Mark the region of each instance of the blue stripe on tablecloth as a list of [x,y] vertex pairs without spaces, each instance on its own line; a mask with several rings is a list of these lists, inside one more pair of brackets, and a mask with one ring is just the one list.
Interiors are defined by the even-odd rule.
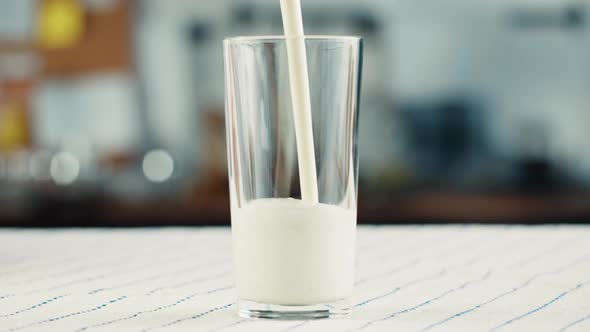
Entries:
[[253,320],[251,319],[241,318],[229,324],[224,325],[217,328],[212,329],[207,332],[217,332],[225,330],[229,328],[230,328],[244,324],[249,322],[253,322]]
[[577,284],[576,286],[565,291],[561,293],[557,296],[552,299],[548,302],[541,305],[531,310],[524,314],[520,315],[508,320],[501,324],[489,330],[489,332],[495,331],[515,322],[525,318],[546,308],[565,297],[566,296],[571,293],[577,291],[586,285],[590,280],[585,282]]
[[531,256],[526,257],[521,259],[515,263],[508,266],[508,269],[522,268],[537,260],[542,258],[548,254],[555,252],[564,248],[572,245],[576,243],[576,237],[571,237],[560,241],[554,245],[542,251]]
[[[444,297],[449,294],[454,292],[465,288],[471,284],[484,281],[488,279],[491,275],[491,269],[481,278],[467,282],[458,287],[446,291],[436,297],[423,302],[416,306],[406,309],[397,312],[378,320],[369,321],[357,329],[353,329],[353,331],[361,330],[378,322],[390,319],[400,314],[412,311],[438,300]],[[526,261],[529,262],[534,258],[535,259],[542,257],[542,254],[546,254],[552,252],[549,250],[544,250],[541,254],[537,253]],[[551,247],[552,249],[556,249],[561,247],[565,244],[561,241],[556,245]],[[519,260],[518,264],[512,266],[519,267],[524,266],[523,261]],[[571,242],[571,238],[566,240]],[[494,249],[493,254],[497,253]]]
[[[87,283],[115,276],[120,277],[122,275],[140,271],[146,268],[150,268],[154,266],[153,261],[136,267],[130,270],[122,270],[117,272],[107,273],[101,273],[91,276],[72,280],[46,288],[40,288],[31,290],[24,293],[24,295],[28,295],[38,293],[44,291],[52,291],[68,287]],[[213,266],[210,265],[219,261],[205,261],[188,268],[184,268],[178,271],[168,272],[148,278],[144,278],[127,282],[117,285],[93,290],[88,294],[93,294],[108,290],[121,288],[138,283],[139,282],[153,280],[166,275],[172,275],[184,272],[202,268],[205,266]],[[218,265],[226,264],[225,261]]]
[[[377,280],[380,278],[393,275],[399,272],[405,271],[407,269],[415,266],[424,260],[419,257],[406,264],[401,265],[380,273],[373,275],[369,277],[364,277],[355,282],[355,287],[371,281]],[[453,254],[459,254],[464,252],[464,247],[468,247],[475,241],[479,241],[479,237],[466,243],[463,243],[457,246],[451,247],[453,249],[447,251]],[[468,266],[475,263],[479,258],[475,258],[466,265],[460,265],[463,266]],[[424,248],[421,244],[419,247]],[[405,253],[407,249],[403,251]]]
[[489,270],[481,277],[473,280],[467,281],[458,286],[459,287],[452,288],[444,292],[437,296],[424,301],[419,304],[406,309],[401,310],[391,314],[383,318],[376,320],[370,321],[366,323],[360,327],[350,331],[358,331],[366,328],[374,324],[379,322],[388,320],[393,318],[401,314],[411,312],[432,303],[437,301],[444,297],[457,291],[462,290],[473,284],[485,281],[492,275],[492,271]]
[[409,287],[413,285],[432,280],[438,279],[447,274],[447,270],[448,269],[444,268],[435,273],[422,278],[415,279],[401,285],[390,290],[385,293],[379,295],[362,301],[358,303],[353,306],[355,308],[359,307],[364,306],[370,303],[387,297],[392,295],[405,288]]
[[294,325],[288,327],[280,331],[281,332],[287,332],[294,331],[294,330],[304,326],[310,323],[312,321],[308,320],[306,321],[300,322]]
[[224,271],[211,275],[203,277],[203,276],[179,283],[171,285],[163,286],[155,288],[147,292],[146,295],[150,296],[157,292],[164,290],[175,289],[181,288],[188,285],[196,283],[210,281],[224,276],[228,276],[231,270],[224,270]]
[[588,316],[583,317],[572,322],[557,331],[560,332],[564,332],[577,325],[581,324],[581,323],[586,321],[590,321],[590,315],[586,315]]
[[192,316],[175,320],[171,322],[158,326],[145,329],[140,332],[145,332],[157,329],[163,328],[167,328],[172,326],[186,321],[198,319],[203,317],[214,312],[222,310],[227,309],[235,305],[235,303],[229,303],[224,305],[218,306],[208,310]]
[[127,296],[121,296],[121,297],[111,300],[98,306],[94,307],[90,309],[74,312],[64,315],[42,320],[25,325],[8,329],[3,331],[11,332],[21,330],[27,328],[41,325],[64,319],[89,313],[100,310],[115,303],[123,300],[127,298]]
[[375,275],[373,275],[369,277],[365,277],[356,281],[354,285],[359,286],[369,281],[370,281],[384,277],[393,275],[399,272],[405,271],[407,269],[411,267],[414,267],[419,264],[422,260],[418,258],[411,261],[409,262],[395,267],[384,272],[381,272]]
[[[48,288],[34,289],[23,294],[28,295],[44,291],[51,291],[70,286],[82,284],[93,281],[100,280],[113,275],[121,276],[122,275],[140,271],[154,266],[153,262],[149,262],[135,267],[132,269],[124,269],[113,273],[107,274],[103,273],[89,277],[75,279],[68,282],[52,286]],[[143,250],[139,253],[137,252],[127,255],[127,258],[118,257],[114,266],[124,266],[128,265],[130,260],[139,255],[145,254],[149,252],[160,252],[168,247],[163,246],[157,248],[151,247],[147,250]],[[89,270],[93,270],[100,266],[104,266],[113,267],[113,260],[107,260],[97,264],[95,261],[89,264],[85,264],[82,268],[78,267],[76,272],[88,272]],[[175,264],[178,260],[176,254],[174,259],[168,259],[158,264]],[[22,281],[27,283],[39,280],[47,279],[48,274],[44,274],[42,278],[38,278]],[[70,259],[68,261],[79,261],[82,259]],[[54,276],[58,276],[65,271],[61,271]],[[210,264],[213,262],[208,261],[201,263]],[[186,259],[192,259],[189,255]],[[168,258],[166,257],[156,257],[159,258]]]
[[589,259],[590,255],[585,255],[564,266],[548,271],[535,274],[530,278],[520,285],[502,293],[490,299],[468,309],[455,314],[442,320],[429,325],[419,331],[423,332],[427,331],[435,327],[439,326],[459,317],[464,316],[500,299],[511,294],[515,293],[531,284],[534,281],[540,277],[557,274],[562,272],[583,262]]
[[405,283],[387,292],[377,296],[362,301],[354,305],[353,307],[359,307],[378,300],[385,298],[394,294],[401,290],[420,283],[429,281],[436,280],[444,276],[450,271],[455,269],[461,267],[471,266],[479,260],[479,257],[472,257],[464,263],[440,269],[438,272],[434,273],[422,278],[415,279]]
[[14,294],[6,294],[1,296],[0,295],[0,300],[1,300],[11,297],[16,295]]
[[145,314],[157,312],[166,309],[171,308],[188,301],[192,299],[201,295],[210,295],[222,291],[228,290],[234,288],[231,286],[223,286],[225,287],[216,288],[212,290],[205,291],[192,294],[184,297],[170,304],[157,307],[153,309],[142,311],[137,312],[131,315],[107,321],[91,325],[85,326],[76,330],[78,332],[86,331],[93,328],[102,327],[124,321],[130,320],[138,317]]
[[101,288],[93,290],[88,293],[90,295],[102,292],[125,288],[125,287],[135,285],[143,282],[156,280],[168,276],[175,276],[184,273],[202,269],[205,267],[215,267],[220,265],[224,265],[228,264],[227,262],[211,261],[207,261],[189,267],[167,272],[154,275],[147,277],[131,280],[115,285]]
[[3,315],[0,315],[0,318],[2,318],[14,316],[19,314],[25,312],[36,309],[50,303],[62,298],[63,298],[68,295],[61,295],[49,299],[37,304],[27,308],[18,310],[12,313]]

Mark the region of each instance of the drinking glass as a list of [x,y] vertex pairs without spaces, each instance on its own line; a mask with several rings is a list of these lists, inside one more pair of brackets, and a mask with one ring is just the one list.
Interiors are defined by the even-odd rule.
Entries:
[[362,56],[362,39],[357,37],[305,36],[309,78],[312,125],[319,203],[301,200],[296,134],[292,105],[286,37],[230,37],[224,41],[227,146],[235,273],[238,301],[238,313],[244,317],[291,319],[321,318],[350,313],[353,288],[356,224],[358,159],[357,138]]

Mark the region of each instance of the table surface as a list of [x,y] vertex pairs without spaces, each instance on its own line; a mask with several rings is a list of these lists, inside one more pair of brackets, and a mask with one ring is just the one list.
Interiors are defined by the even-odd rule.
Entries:
[[358,227],[357,270],[354,313],[346,318],[314,321],[274,321],[241,319],[235,313],[235,293],[232,283],[231,234],[229,228],[207,229],[64,230],[0,230],[0,331],[141,331],[164,330],[215,331],[590,331],[590,228],[567,226],[522,227],[506,226],[419,226],[385,227]]

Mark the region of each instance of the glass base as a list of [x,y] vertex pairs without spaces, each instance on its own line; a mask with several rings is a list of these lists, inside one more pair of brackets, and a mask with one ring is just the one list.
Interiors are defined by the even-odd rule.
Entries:
[[351,313],[352,308],[349,300],[345,299],[334,302],[310,305],[281,305],[261,303],[248,300],[238,300],[238,315],[245,318],[255,318],[285,320],[302,320],[319,319],[335,317],[342,317]]

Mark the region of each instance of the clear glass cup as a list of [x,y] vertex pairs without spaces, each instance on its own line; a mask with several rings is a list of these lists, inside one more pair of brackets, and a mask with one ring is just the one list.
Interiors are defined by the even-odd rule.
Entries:
[[310,203],[301,200],[295,127],[292,106],[286,41],[284,37],[240,37],[225,39],[224,44],[226,94],[226,118],[234,259],[239,314],[244,317],[291,319],[321,318],[350,313],[354,276],[358,164],[357,141],[358,119],[362,58],[362,40],[357,37],[307,36],[305,42],[307,55],[319,203]]

